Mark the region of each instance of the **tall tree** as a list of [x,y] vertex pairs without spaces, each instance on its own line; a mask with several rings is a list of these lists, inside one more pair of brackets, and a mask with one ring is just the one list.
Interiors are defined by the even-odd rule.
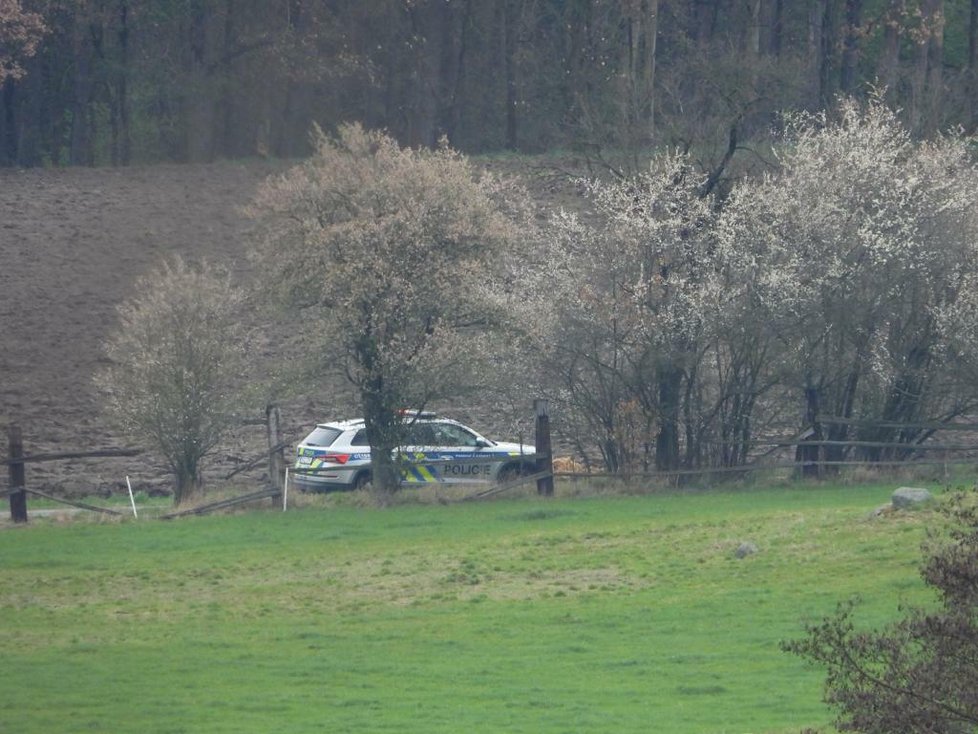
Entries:
[[845,22],[841,70],[840,89],[843,94],[850,95],[854,93],[858,75],[858,66],[860,58],[860,40],[864,34],[862,26],[862,12],[863,0],[846,0],[845,9]]
[[943,0],[921,0],[918,25],[914,30],[913,38],[914,42],[913,69],[911,77],[911,94],[908,107],[911,128],[925,135],[935,132],[939,128],[941,114],[940,105],[943,94],[943,59],[945,21]]
[[698,373],[713,323],[706,313],[716,292],[719,271],[711,238],[715,215],[713,195],[703,195],[704,176],[696,172],[688,155],[666,155],[655,158],[648,172],[608,183],[593,181],[587,185],[598,215],[588,223],[571,216],[556,219],[551,271],[554,281],[545,288],[548,294],[568,290],[557,302],[556,329],[545,348],[568,364],[559,371],[569,379],[565,387],[579,398],[581,390],[592,390],[596,399],[580,406],[592,412],[588,419],[601,429],[602,452],[610,469],[620,468],[627,452],[616,441],[618,416],[624,403],[634,399],[650,420],[655,463],[658,469],[671,470],[697,461],[697,445],[683,431],[696,423],[692,401],[698,382]]
[[978,0],[971,0],[969,16],[968,45],[968,60],[967,65],[970,84],[969,88],[971,125],[970,126],[972,132],[978,129]]
[[[970,313],[962,304],[972,273],[978,272],[978,253],[974,246],[978,225],[976,177],[965,140],[952,135],[932,144],[914,144],[907,129],[890,110],[873,101],[864,109],[849,99],[837,116],[795,117],[779,175],[763,182],[764,193],[734,193],[724,210],[728,216],[745,206],[744,221],[768,223],[763,230],[746,228],[745,239],[766,247],[753,258],[771,269],[764,279],[781,285],[780,295],[764,301],[775,306],[763,319],[779,331],[785,344],[800,356],[786,375],[793,383],[818,440],[852,439],[857,417],[895,424],[945,419],[967,408],[975,393],[954,382],[960,366],[939,370],[937,362],[963,352],[955,346],[941,314]],[[921,437],[920,431],[889,430],[863,439],[911,444]],[[829,459],[843,459],[841,447],[828,448]],[[816,420],[820,414],[838,419],[824,425]]]
[[423,408],[432,398],[452,395],[469,383],[494,342],[486,335],[498,318],[498,299],[502,297],[499,275],[508,258],[505,248],[514,234],[502,208],[500,183],[489,177],[479,177],[469,162],[445,146],[434,151],[404,149],[388,136],[353,126],[342,126],[336,139],[317,133],[315,156],[265,187],[254,208],[268,228],[257,256],[281,294],[302,313],[311,348],[319,351],[324,369],[339,368],[359,394],[372,454],[373,484],[383,494],[394,492],[400,481],[393,451],[401,443],[404,427],[399,408]]

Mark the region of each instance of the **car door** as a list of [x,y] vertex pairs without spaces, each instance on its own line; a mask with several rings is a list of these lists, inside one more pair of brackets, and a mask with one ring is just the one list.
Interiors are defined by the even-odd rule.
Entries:
[[397,459],[400,464],[402,480],[403,484],[418,484],[438,482],[442,481],[441,468],[437,462],[441,455],[436,444],[435,435],[430,422],[414,422],[406,427],[406,443],[398,451]]
[[449,483],[472,482],[483,482],[491,480],[495,469],[494,462],[498,463],[498,458],[495,457],[491,443],[464,427],[453,423],[433,423],[432,428],[437,453],[441,460],[438,467],[442,481]]

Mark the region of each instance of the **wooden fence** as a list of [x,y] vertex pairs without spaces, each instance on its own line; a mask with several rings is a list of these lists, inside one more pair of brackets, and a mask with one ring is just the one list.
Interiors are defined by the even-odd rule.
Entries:
[[[978,442],[941,443],[922,440],[918,443],[852,440],[814,440],[812,429],[786,439],[771,439],[757,444],[771,447],[768,451],[757,454],[754,460],[746,465],[722,467],[694,467],[669,470],[618,472],[568,471],[554,470],[547,401],[539,400],[534,403],[536,417],[534,470],[510,481],[498,483],[467,496],[467,500],[490,497],[533,482],[541,496],[552,496],[554,489],[554,478],[602,478],[614,480],[667,479],[678,484],[693,476],[745,475],[761,471],[788,470],[807,475],[816,467],[816,476],[826,469],[857,466],[892,467],[943,466],[946,474],[951,466],[974,466],[978,461]],[[52,496],[27,487],[25,465],[32,463],[98,457],[126,457],[139,455],[142,450],[111,448],[82,452],[69,452],[25,455],[20,427],[10,426],[8,430],[8,456],[0,462],[8,467],[9,488],[0,494],[9,497],[11,519],[16,523],[27,522],[27,494],[87,510],[119,515],[118,511]],[[281,499],[284,510],[287,499],[285,449],[288,444],[280,439],[280,417],[276,406],[268,406],[264,420],[247,421],[251,424],[267,426],[268,452],[229,473],[226,479],[267,462],[269,466],[270,486],[252,493],[165,515],[166,519],[204,513],[266,498]],[[978,424],[933,422],[916,424],[876,423],[826,416],[817,420],[824,425],[843,423],[862,428],[906,429],[924,431],[927,439],[939,431],[957,431],[978,434]],[[883,460],[824,458],[825,448],[845,457],[850,450],[859,448],[888,449],[914,454],[929,452],[940,452],[940,459]],[[790,461],[772,459],[775,452],[802,447],[815,450],[818,458]],[[472,459],[471,462],[484,463],[486,459]],[[459,463],[460,460],[444,460],[444,463]],[[950,454],[961,458],[949,459]]]
[[[926,432],[925,440],[914,443],[886,441],[813,439],[814,425],[790,437],[759,440],[754,444],[759,447],[770,447],[767,451],[757,452],[751,462],[734,466],[687,467],[669,470],[627,471],[612,473],[597,471],[556,471],[553,476],[569,478],[603,478],[624,480],[643,479],[669,479],[678,483],[690,477],[701,476],[747,475],[755,472],[787,470],[811,477],[817,477],[843,467],[863,467],[880,468],[933,466],[944,467],[946,476],[952,466],[975,466],[978,462],[978,441],[965,441],[954,443],[944,443],[928,440],[941,431],[968,432],[978,437],[978,424],[941,422],[899,423],[880,421],[868,421],[830,416],[818,416],[816,422],[824,426],[842,424],[863,429],[900,429]],[[890,450],[907,454],[938,454],[940,458],[930,459],[913,458],[901,459],[847,459],[851,449],[873,449]],[[817,457],[798,460],[779,460],[773,457],[785,449],[811,448]],[[832,449],[834,454],[841,454],[844,458],[826,458],[827,449]]]
[[9,497],[10,514],[11,520],[16,523],[24,523],[28,521],[27,496],[29,494],[78,508],[110,514],[121,514],[116,511],[62,498],[58,498],[27,487],[25,464],[97,457],[117,457],[136,456],[143,452],[138,449],[119,449],[113,448],[82,452],[62,452],[25,456],[23,448],[22,430],[17,426],[8,426],[8,457],[0,463],[8,465],[9,488],[5,493]]
[[[0,493],[0,497],[7,495],[9,502],[11,520],[15,523],[24,523],[28,521],[27,496],[31,495],[73,507],[113,515],[121,515],[118,511],[54,496],[28,487],[26,479],[26,464],[88,458],[129,457],[143,454],[142,449],[126,448],[109,448],[78,452],[65,452],[25,455],[21,427],[12,425],[8,429],[8,453],[6,459],[0,459],[0,464],[8,467],[8,489]],[[229,473],[226,479],[267,462],[269,466],[270,487],[260,492],[261,496],[274,499],[282,496],[282,480],[284,472],[284,450],[288,443],[280,441],[280,415],[277,405],[268,405],[264,419],[245,421],[245,425],[265,425],[269,448],[267,452]],[[253,501],[252,495],[232,500],[224,500],[209,509],[219,509],[218,504],[222,507]],[[174,513],[167,517],[175,517],[185,514],[201,514],[206,510],[201,507],[187,513]]]

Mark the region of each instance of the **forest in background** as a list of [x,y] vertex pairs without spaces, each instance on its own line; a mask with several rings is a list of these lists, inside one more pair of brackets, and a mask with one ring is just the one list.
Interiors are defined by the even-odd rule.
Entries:
[[840,95],[868,96],[874,86],[886,89],[886,104],[900,110],[908,129],[921,138],[952,127],[974,132],[978,123],[978,0],[595,0],[0,0],[0,166],[91,165],[202,161],[253,156],[295,157],[310,153],[309,132],[315,123],[329,131],[347,120],[386,130],[405,146],[433,146],[442,136],[464,153],[576,150],[594,156],[672,146],[695,150],[710,168],[729,148],[766,136],[781,110],[825,110]]

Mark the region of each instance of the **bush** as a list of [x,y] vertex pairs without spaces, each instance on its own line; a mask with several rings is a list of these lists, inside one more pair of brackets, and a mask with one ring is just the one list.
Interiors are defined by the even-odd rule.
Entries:
[[784,649],[827,667],[825,700],[839,712],[836,724],[840,730],[880,734],[927,732],[935,734],[957,734],[978,731],[978,493],[972,491],[954,493],[941,509],[948,522],[930,535],[926,548],[927,558],[920,570],[925,583],[939,593],[940,605],[934,612],[910,608],[902,619],[877,632],[856,632],[853,622],[854,601],[840,605],[835,615],[807,628],[808,638],[783,644]]

